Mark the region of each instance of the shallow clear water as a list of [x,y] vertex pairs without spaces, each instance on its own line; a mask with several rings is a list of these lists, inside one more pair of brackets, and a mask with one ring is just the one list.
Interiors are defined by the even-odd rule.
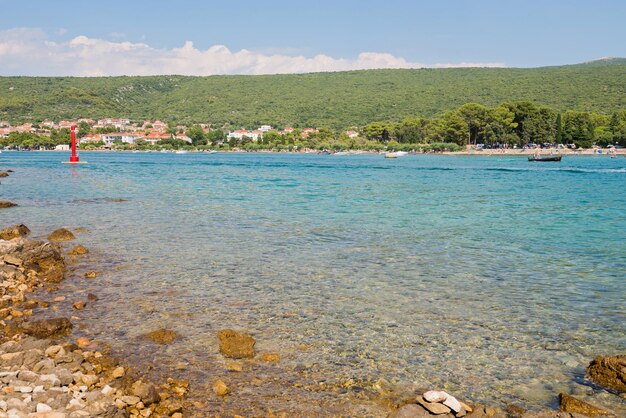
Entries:
[[[584,368],[595,355],[623,353],[626,346],[626,158],[568,156],[560,163],[530,163],[523,157],[411,156],[390,160],[377,155],[340,156],[264,154],[174,154],[82,153],[88,164],[75,168],[60,164],[67,153],[0,153],[0,169],[12,168],[16,171],[0,185],[0,199],[16,201],[20,207],[0,212],[1,225],[23,222],[41,237],[57,226],[86,227],[92,231],[78,239],[92,250],[89,263],[98,263],[103,275],[96,282],[79,279],[82,268],[94,267],[78,263],[73,282],[77,293],[96,291],[101,301],[81,314],[85,334],[140,353],[146,343],[135,337],[162,326],[184,334],[184,340],[154,352],[160,365],[218,363],[216,331],[228,327],[250,330],[257,338],[259,351],[278,351],[282,353],[281,369],[315,368],[339,381],[384,379],[393,382],[445,388],[469,400],[503,404],[510,401],[532,408],[551,406],[559,390],[581,394],[618,409],[624,406],[616,397],[584,387]],[[211,374],[196,370],[192,379],[201,383]]]

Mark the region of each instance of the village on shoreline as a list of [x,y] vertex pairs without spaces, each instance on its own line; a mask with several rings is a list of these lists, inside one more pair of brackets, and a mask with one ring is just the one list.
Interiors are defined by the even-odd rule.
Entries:
[[520,101],[492,107],[469,103],[438,117],[426,118],[420,117],[408,118],[398,122],[372,122],[364,126],[341,130],[334,130],[323,127],[278,127],[260,123],[253,128],[235,129],[227,124],[220,126],[207,123],[184,124],[151,119],[133,120],[126,118],[82,118],[54,121],[46,119],[37,123],[25,123],[13,126],[8,121],[0,121],[0,150],[48,150],[67,151],[70,143],[70,128],[74,125],[80,150],[149,151],[177,150],[188,151],[294,152],[353,153],[367,152],[376,153],[400,152],[413,153],[453,153],[482,155],[551,153],[568,154],[623,154],[626,146],[626,111],[615,112],[612,116],[585,112],[567,111],[561,114],[550,109],[538,107],[528,102]]

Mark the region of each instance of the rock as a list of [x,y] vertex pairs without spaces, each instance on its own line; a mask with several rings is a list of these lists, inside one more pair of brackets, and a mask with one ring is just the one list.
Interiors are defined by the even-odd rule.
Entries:
[[425,409],[421,406],[416,404],[408,404],[403,406],[389,414],[387,418],[428,418],[432,415]]
[[70,255],[84,255],[89,253],[89,250],[85,247],[81,245],[77,245],[71,249],[68,253]]
[[275,363],[280,361],[280,355],[277,353],[265,353],[259,357],[262,362],[271,363]]
[[3,260],[5,264],[8,264],[17,267],[19,267],[23,265],[23,261],[19,258],[13,255],[9,254],[4,256]]
[[28,235],[30,231],[26,226],[22,224],[12,226],[1,229],[0,232],[0,239],[5,240],[11,240],[15,238],[24,237]]
[[225,329],[218,332],[217,336],[219,341],[220,351],[223,355],[233,358],[250,358],[254,357],[254,346],[256,341],[250,334],[242,333],[229,329]]
[[3,208],[7,208],[17,206],[17,204],[9,201],[0,201],[0,209]]
[[52,408],[46,404],[42,403],[38,403],[36,407],[36,412],[38,413],[42,413],[52,411]]
[[560,406],[560,410],[564,412],[577,413],[585,415],[591,417],[602,415],[607,415],[611,414],[611,412],[595,406],[564,393],[559,393]]
[[446,414],[450,413],[451,409],[443,404],[435,402],[432,403],[425,400],[422,396],[417,396],[416,401],[426,409],[433,414],[437,415]]
[[51,319],[48,319],[25,322],[21,325],[22,331],[26,334],[38,338],[49,338],[54,336],[65,335],[69,334],[72,329],[72,323],[66,318],[55,318]]
[[139,380],[132,385],[131,390],[132,395],[138,396],[145,405],[149,405],[157,402],[161,399],[155,388],[152,384],[141,382],[143,381]]
[[218,379],[215,383],[214,382],[213,389],[214,393],[218,396],[225,396],[230,393],[230,389],[227,386],[223,381]]
[[55,230],[47,236],[49,241],[57,242],[61,242],[70,241],[75,239],[75,237],[73,233],[67,229],[63,228],[60,228]]
[[86,306],[87,305],[86,302],[82,301],[76,301],[78,302],[74,302],[73,305],[74,309],[81,310],[83,310]]
[[618,391],[623,393],[626,392],[626,355],[618,355],[616,356],[598,356],[592,361],[587,369],[588,376],[597,383],[606,388]]
[[243,371],[243,367],[241,363],[230,361],[231,362],[227,362],[226,365],[227,370],[235,372],[241,372]]
[[425,400],[428,402],[435,403],[439,403],[445,401],[450,395],[443,391],[428,391],[423,394],[424,401]]
[[85,233],[90,232],[90,230],[86,228],[82,227],[78,227],[73,230],[77,233]]
[[7,177],[9,176],[8,172],[2,171],[0,171],[0,177]]
[[133,406],[140,402],[141,400],[138,396],[128,395],[127,396],[123,396],[120,398],[124,403],[128,405]]
[[454,397],[450,395],[447,399],[443,401],[443,405],[447,406],[448,407],[457,414],[464,410],[463,409],[459,401]]
[[10,255],[20,259],[23,263],[23,268],[27,271],[32,270],[39,275],[41,279],[51,282],[58,282],[63,279],[65,271],[65,263],[58,247],[42,241],[27,240],[20,238],[7,241],[4,240],[0,241],[0,252],[5,256]]
[[98,277],[99,273],[96,271],[89,271],[84,274],[85,279],[86,278],[93,279],[97,277]]
[[116,368],[112,371],[111,376],[114,378],[119,378],[125,375],[125,371],[124,367],[120,367],[122,366]]
[[92,301],[97,301],[98,299],[98,298],[95,294],[91,293],[88,293],[87,298]]
[[143,337],[148,339],[155,343],[164,345],[166,344],[170,344],[177,339],[180,338],[180,335],[174,331],[165,329],[159,329],[144,335]]
[[45,354],[46,356],[54,359],[55,358],[60,357],[65,355],[66,353],[65,349],[60,345],[52,345],[47,348],[46,347]]
[[91,342],[88,338],[84,337],[79,337],[81,338],[78,338],[76,343],[78,347],[78,348],[82,349],[88,347],[91,343]]

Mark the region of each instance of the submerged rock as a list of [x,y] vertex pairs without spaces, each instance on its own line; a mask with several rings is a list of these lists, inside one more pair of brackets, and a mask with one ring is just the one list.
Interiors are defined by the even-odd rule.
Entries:
[[55,318],[51,319],[47,319],[25,322],[20,326],[25,334],[33,336],[37,338],[47,338],[55,336],[66,335],[70,333],[73,327],[71,322],[66,318]]
[[251,358],[255,356],[254,347],[256,340],[251,335],[235,331],[231,329],[226,329],[218,332],[217,336],[219,341],[220,351],[223,355],[233,358]]
[[437,415],[447,414],[451,412],[450,408],[443,404],[438,402],[429,402],[425,400],[422,396],[417,396],[417,402],[427,410],[431,413]]
[[81,245],[76,245],[75,247],[71,249],[68,253],[70,255],[84,255],[89,253],[89,250],[85,247]]
[[595,406],[588,403],[580,400],[564,393],[559,393],[560,406],[560,410],[564,412],[577,413],[592,417],[603,415],[607,415],[611,414],[611,412]]
[[166,344],[170,344],[181,336],[176,332],[172,330],[163,329],[159,329],[144,335],[143,337],[148,339],[155,343],[164,345]]
[[2,171],[0,171],[0,177],[7,177],[9,176],[8,172]]
[[230,393],[230,389],[228,387],[223,381],[218,379],[215,383],[214,382],[213,389],[214,393],[218,396],[225,396]]
[[61,242],[70,241],[75,239],[75,237],[73,233],[67,229],[63,228],[60,228],[53,231],[53,232],[48,235],[48,240],[56,242]]
[[81,310],[82,310],[86,307],[87,303],[83,301],[76,301],[78,302],[74,302],[73,305],[74,309]]
[[280,355],[277,353],[265,353],[259,357],[262,362],[271,363],[275,363],[280,361]]
[[89,271],[84,274],[85,279],[86,278],[88,278],[92,279],[98,277],[99,273],[96,271]]
[[5,240],[11,240],[15,238],[23,237],[27,236],[30,232],[29,228],[28,228],[23,224],[19,224],[13,226],[7,227],[0,230],[0,239]]
[[598,356],[592,361],[587,369],[587,373],[592,380],[604,387],[610,389],[615,390],[619,392],[626,393],[626,355],[619,355],[615,356]]
[[17,204],[9,201],[0,201],[0,208],[7,208],[17,206]]

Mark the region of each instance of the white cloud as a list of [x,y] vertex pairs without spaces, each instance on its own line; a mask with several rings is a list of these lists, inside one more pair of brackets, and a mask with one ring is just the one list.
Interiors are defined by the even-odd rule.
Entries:
[[111,41],[87,37],[82,35],[65,42],[52,42],[41,29],[16,28],[0,32],[0,75],[79,76],[153,75],[170,74],[193,75],[236,74],[265,74],[337,71],[365,69],[442,67],[476,67],[481,66],[500,67],[505,65],[498,63],[485,63],[437,64],[433,66],[411,62],[387,53],[361,52],[356,59],[336,58],[322,54],[310,57],[280,53],[265,53],[246,50],[232,51],[222,45],[216,45],[204,50],[196,48],[190,40],[181,47],[169,49],[154,48],[147,44],[124,41]]

